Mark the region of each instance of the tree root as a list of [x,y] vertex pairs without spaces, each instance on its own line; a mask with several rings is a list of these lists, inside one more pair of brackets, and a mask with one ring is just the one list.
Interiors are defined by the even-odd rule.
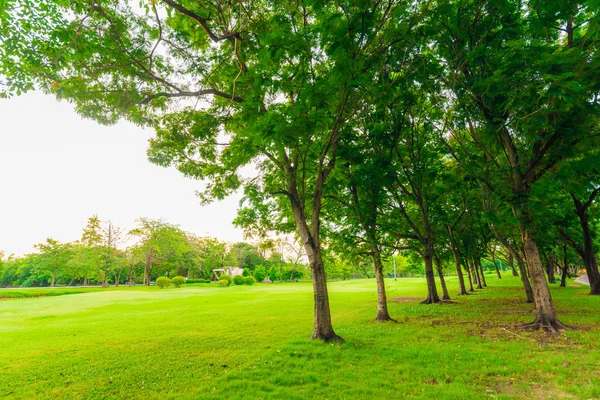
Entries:
[[421,302],[419,303],[422,304],[434,304],[439,303],[442,301],[439,299],[435,300],[429,297],[428,298]]
[[389,322],[398,323],[398,321],[388,316],[377,316],[373,321],[373,322],[378,323],[382,323]]
[[542,330],[546,332],[553,333],[560,333],[561,331],[574,329],[563,324],[557,320],[552,322],[548,321],[541,321],[538,319],[530,323],[524,324],[516,327],[521,329],[536,330]]
[[345,342],[343,338],[334,333],[329,334],[329,335],[318,334],[314,333],[312,337],[313,340],[320,340],[326,343],[343,343]]

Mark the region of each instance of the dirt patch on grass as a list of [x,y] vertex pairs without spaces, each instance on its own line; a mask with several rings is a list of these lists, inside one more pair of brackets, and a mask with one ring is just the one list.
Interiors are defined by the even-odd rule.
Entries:
[[399,303],[403,303],[415,301],[422,301],[422,298],[416,297],[396,297],[398,298],[393,298],[392,301]]

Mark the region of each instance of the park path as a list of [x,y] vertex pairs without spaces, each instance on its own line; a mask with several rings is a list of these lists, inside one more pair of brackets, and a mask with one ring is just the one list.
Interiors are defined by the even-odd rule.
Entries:
[[575,282],[581,283],[582,284],[590,286],[589,285],[589,279],[587,275],[588,274],[584,274],[582,275],[576,279],[575,278]]

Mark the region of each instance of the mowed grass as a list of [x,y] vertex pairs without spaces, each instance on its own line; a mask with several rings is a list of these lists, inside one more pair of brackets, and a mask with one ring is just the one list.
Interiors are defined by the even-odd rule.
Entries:
[[[524,303],[518,279],[506,275],[501,281],[490,275],[486,277],[490,287],[467,297],[454,297],[455,303],[426,306],[411,298],[424,296],[426,283],[420,279],[386,280],[389,298],[400,298],[400,302],[390,301],[390,312],[399,323],[374,323],[376,300],[374,279],[329,283],[334,328],[347,342],[334,345],[312,341],[312,286],[308,283],[261,285],[221,288],[204,285],[177,289],[131,288],[49,297],[0,301],[0,398],[42,399],[47,398],[131,398],[270,399],[527,398],[600,398],[600,298],[585,295],[589,288],[573,283],[566,288],[551,287],[561,321],[578,329],[555,335],[519,330],[515,325],[532,321],[532,306]],[[449,278],[452,295],[457,293],[456,280]]]

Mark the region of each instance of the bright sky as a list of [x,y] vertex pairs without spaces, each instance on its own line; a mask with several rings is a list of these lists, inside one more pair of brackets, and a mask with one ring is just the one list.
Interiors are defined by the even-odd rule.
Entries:
[[138,217],[161,218],[196,234],[213,236],[225,241],[242,241],[242,231],[231,224],[240,199],[239,195],[208,206],[201,206],[194,192],[203,187],[201,182],[188,179],[173,168],[167,169],[151,164],[146,157],[147,140],[153,133],[125,122],[110,127],[102,126],[93,121],[82,119],[68,102],[58,102],[51,96],[38,93],[30,93],[20,97],[0,100],[0,250],[20,255],[33,251],[33,245],[44,241],[48,237],[61,241],[73,241],[78,239],[89,217],[96,213],[103,220],[112,220],[116,226],[130,230]]

